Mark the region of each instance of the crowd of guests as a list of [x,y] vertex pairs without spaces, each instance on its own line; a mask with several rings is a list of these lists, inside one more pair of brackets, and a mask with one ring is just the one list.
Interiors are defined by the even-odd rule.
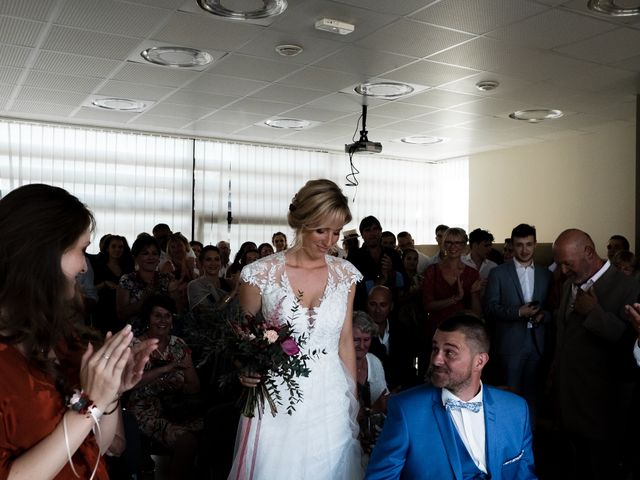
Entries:
[[[364,276],[356,287],[353,322],[360,410],[360,435],[366,462],[384,425],[388,397],[425,382],[435,354],[433,339],[443,321],[463,312],[481,319],[490,335],[489,362],[482,372],[482,381],[519,394],[526,400],[532,419],[539,474],[547,478],[623,478],[639,471],[634,459],[639,443],[633,433],[639,421],[632,407],[638,400],[637,343],[640,313],[632,307],[640,293],[637,262],[625,237],[613,235],[607,245],[608,259],[600,258],[588,233],[572,229],[561,233],[553,244],[554,263],[541,265],[534,261],[537,242],[535,227],[525,224],[515,226],[501,253],[493,247],[494,236],[481,227],[469,232],[439,224],[434,235],[439,249],[431,258],[416,248],[410,232],[384,232],[378,219],[370,215],[361,220],[358,230],[344,231],[342,244],[330,253],[348,259]],[[209,424],[221,446],[215,468],[224,473],[233,448],[235,423],[218,431],[233,410],[233,395],[219,395],[217,380],[225,365],[194,331],[198,326],[237,309],[238,275],[244,266],[288,247],[285,233],[275,232],[270,243],[243,242],[231,259],[231,247],[225,240],[209,246],[172,232],[167,224],[157,224],[151,234],[141,233],[130,246],[122,235],[105,235],[100,241],[100,254],[88,255],[92,269],[81,278],[87,306],[87,322],[105,334],[131,324],[138,341],[152,337],[159,340],[139,384],[126,399],[143,437],[172,453],[171,470],[177,478],[194,468],[198,441]]]

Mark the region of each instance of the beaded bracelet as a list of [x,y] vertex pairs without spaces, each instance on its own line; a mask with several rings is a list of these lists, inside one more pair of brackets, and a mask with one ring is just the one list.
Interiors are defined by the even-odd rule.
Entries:
[[70,409],[81,414],[87,414],[92,406],[95,404],[83,390],[74,390],[74,393],[71,397],[67,406]]

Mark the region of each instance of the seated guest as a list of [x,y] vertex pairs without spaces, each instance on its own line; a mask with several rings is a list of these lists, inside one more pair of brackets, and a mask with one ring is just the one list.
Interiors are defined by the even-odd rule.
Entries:
[[623,273],[628,276],[634,277],[636,276],[638,264],[636,256],[631,252],[627,250],[619,251],[612,257],[611,263],[619,270]]
[[377,327],[369,315],[361,311],[354,311],[353,316],[353,335],[355,347],[357,376],[358,397],[360,404],[359,420],[361,443],[366,454],[370,453],[382,423],[386,409],[386,402],[389,392],[387,388],[383,366],[379,359],[369,352],[372,336],[377,335]]
[[445,231],[443,238],[444,257],[439,263],[430,265],[425,272],[423,298],[424,307],[428,314],[426,325],[426,336],[428,344],[439,323],[446,318],[462,310],[469,309],[473,310],[477,315],[481,315],[481,292],[485,283],[480,278],[477,270],[464,264],[461,258],[467,243],[468,238],[465,231],[460,228],[450,228]]
[[218,276],[219,270],[221,266],[221,260],[218,248],[210,245],[203,248],[199,259],[202,266],[202,276],[190,282],[187,287],[189,306],[190,310],[199,309],[210,309],[220,308],[230,301],[232,297],[229,293],[231,288],[227,280]]
[[131,393],[128,404],[130,411],[135,415],[141,432],[146,436],[172,450],[171,479],[190,478],[197,445],[196,433],[203,428],[203,420],[184,401],[184,395],[198,394],[200,387],[199,380],[192,362],[190,350],[181,338],[171,335],[172,320],[176,312],[175,302],[169,297],[157,295],[146,300],[141,316],[145,331],[134,340],[134,344],[149,339],[158,339],[158,348],[151,355],[138,385]]
[[434,335],[428,376],[431,384],[416,388],[391,397],[388,404],[388,414],[385,425],[371,456],[365,479],[369,480],[388,479],[467,479],[522,480],[535,479],[530,420],[526,402],[514,394],[485,385],[481,381],[482,371],[488,361],[489,339],[482,320],[470,315],[456,315],[443,321]]
[[259,255],[259,259],[270,255],[274,253],[274,250],[270,243],[262,243],[258,248]]
[[177,291],[177,284],[169,274],[157,272],[160,252],[157,240],[149,234],[142,233],[133,244],[131,251],[134,259],[135,271],[122,276],[116,292],[116,311],[120,321],[133,324],[134,330],[139,329],[140,323],[138,315],[145,301],[149,297],[157,294],[172,295]]
[[284,233],[280,232],[275,232],[272,237],[272,243],[275,248],[275,252],[280,252],[285,250],[288,248],[287,239],[286,235]]
[[494,239],[493,235],[487,231],[478,228],[469,233],[469,242],[470,250],[468,254],[462,256],[461,259],[464,264],[476,269],[482,279],[487,279],[491,270],[498,265],[487,257],[492,249],[492,243]]
[[370,291],[367,302],[367,312],[377,327],[377,334],[372,337],[371,352],[382,361],[388,385],[393,389],[411,387],[417,383],[415,365],[415,360],[417,353],[415,338],[411,335],[411,330],[399,322],[391,313],[394,305],[390,289],[384,286],[376,286]]

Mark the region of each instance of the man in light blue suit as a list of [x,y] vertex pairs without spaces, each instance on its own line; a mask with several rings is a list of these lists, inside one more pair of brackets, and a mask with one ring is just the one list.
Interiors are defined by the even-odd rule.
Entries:
[[545,350],[545,332],[552,319],[551,313],[545,308],[552,283],[552,275],[548,268],[536,265],[533,260],[536,244],[536,228],[526,224],[520,224],[513,229],[511,236],[514,256],[513,261],[507,262],[492,270],[489,276],[484,299],[484,309],[485,317],[491,326],[492,356],[497,365],[497,384],[509,386],[516,392],[524,396],[533,410],[535,405],[537,393],[540,389],[540,368]]
[[528,480],[537,478],[534,472],[531,431],[527,404],[523,399],[511,393],[483,385],[480,379],[482,371],[488,360],[489,339],[483,322],[473,315],[454,315],[440,324],[434,336],[431,363],[428,373],[432,385],[420,386],[391,397],[388,404],[388,414],[385,425],[371,456],[365,479],[370,480],[394,479],[413,480],[463,480],[480,479],[505,480],[509,479]]

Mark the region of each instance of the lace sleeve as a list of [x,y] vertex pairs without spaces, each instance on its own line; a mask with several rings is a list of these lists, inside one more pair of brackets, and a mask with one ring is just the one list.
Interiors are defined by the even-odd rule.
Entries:
[[334,259],[337,265],[336,269],[340,272],[341,276],[348,284],[350,286],[362,280],[363,276],[355,266],[350,262],[346,260],[335,258],[337,257],[330,257]]
[[[245,266],[242,270],[240,276],[241,281],[257,287],[263,292],[266,286],[270,283],[274,283],[274,270],[279,264],[280,254],[276,254],[264,258]],[[284,263],[284,258],[282,258],[282,263]]]

